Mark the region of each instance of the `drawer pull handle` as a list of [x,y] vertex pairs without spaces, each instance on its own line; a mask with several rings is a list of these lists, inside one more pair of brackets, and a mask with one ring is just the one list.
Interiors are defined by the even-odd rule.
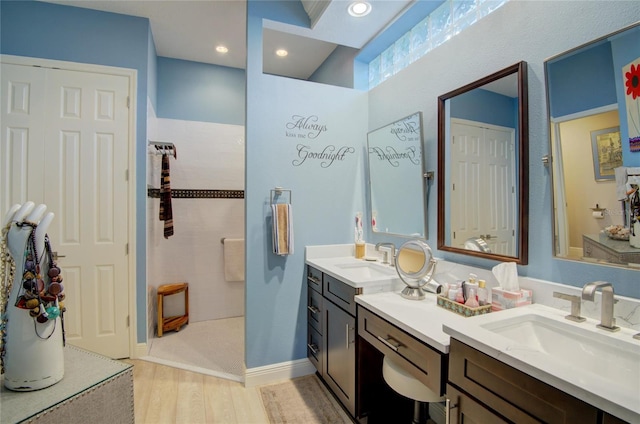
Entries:
[[354,330],[354,328],[350,328],[349,324],[347,322],[345,331],[346,335],[346,350],[349,350],[350,340],[349,335],[350,331]]
[[[447,397],[445,397],[445,424],[451,424],[451,411],[452,409],[456,409],[458,405],[456,404],[451,405],[451,400]],[[457,423],[457,418],[456,421]]]
[[319,351],[317,345],[315,344],[307,344],[308,348],[311,350],[314,355],[317,355]]
[[320,312],[320,311],[317,307],[312,305],[308,305],[307,308],[314,314],[316,314]]
[[[386,339],[380,336],[377,336],[378,339],[387,346],[396,352],[398,352],[398,349],[403,346],[402,343],[401,343],[390,336],[386,336],[389,337]],[[394,342],[396,343],[391,343]]]
[[310,275],[306,278],[310,281],[315,284],[320,284],[320,279],[311,275]]

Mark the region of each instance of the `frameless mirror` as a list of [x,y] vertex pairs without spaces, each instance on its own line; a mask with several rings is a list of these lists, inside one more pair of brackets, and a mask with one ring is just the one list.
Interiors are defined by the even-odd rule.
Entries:
[[640,264],[640,237],[636,248],[630,237],[630,224],[634,219],[633,197],[627,192],[636,184],[640,184],[640,23],[629,27],[548,59],[545,63],[545,73],[550,133],[551,170],[553,195],[553,224],[554,255],[560,258],[636,267]]
[[424,194],[425,182],[423,171],[422,126],[422,113],[418,112],[368,133],[367,140],[368,148],[370,217],[373,232],[413,237],[426,238],[426,203]]
[[489,259],[527,264],[528,258],[528,125],[527,70],[526,62],[520,62],[439,97],[438,120],[438,249]]

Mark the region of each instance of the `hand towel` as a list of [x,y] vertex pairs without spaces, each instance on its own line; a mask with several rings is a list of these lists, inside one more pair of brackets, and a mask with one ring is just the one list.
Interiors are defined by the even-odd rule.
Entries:
[[272,204],[273,248],[274,253],[278,255],[288,255],[293,254],[293,236],[292,213],[290,204]]
[[238,239],[224,238],[224,266],[225,280],[229,282],[245,281],[245,263],[244,259],[245,251],[244,253],[245,239]]
[[617,200],[627,200],[626,188],[627,172],[627,167],[616,167],[614,170],[615,175]]
[[169,154],[162,154],[162,162],[160,196],[160,204],[159,219],[164,222],[164,238],[167,239],[174,234],[171,199],[170,176]]

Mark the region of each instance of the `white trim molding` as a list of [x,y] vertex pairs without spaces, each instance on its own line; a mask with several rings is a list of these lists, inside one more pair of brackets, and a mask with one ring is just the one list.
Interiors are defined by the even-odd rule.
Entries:
[[298,360],[290,361],[247,369],[245,373],[245,387],[253,387],[273,383],[275,382],[313,374],[316,372],[314,365],[306,358]]

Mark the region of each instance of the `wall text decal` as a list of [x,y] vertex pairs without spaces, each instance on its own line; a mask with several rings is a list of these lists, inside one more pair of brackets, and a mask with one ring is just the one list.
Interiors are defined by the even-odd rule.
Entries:
[[391,134],[394,134],[399,140],[404,141],[418,141],[420,138],[420,123],[416,121],[411,121],[407,119],[395,123],[391,126],[390,130]]
[[374,155],[381,161],[388,161],[391,166],[398,167],[401,160],[407,160],[414,165],[421,165],[420,152],[415,146],[410,146],[406,147],[405,152],[399,152],[392,146],[386,146],[384,149],[378,146],[369,148],[369,153]]
[[298,159],[293,160],[292,163],[295,166],[300,166],[308,160],[312,161],[313,160],[320,161],[320,166],[323,168],[327,168],[334,164],[337,161],[343,161],[348,153],[349,154],[355,153],[355,148],[350,146],[337,147],[333,145],[328,145],[321,151],[313,151],[311,147],[301,144],[297,144],[297,153]]
[[299,115],[292,115],[291,120],[285,124],[287,137],[304,138],[315,139],[328,129],[326,124],[318,123],[319,119],[317,115],[311,115],[307,117]]

